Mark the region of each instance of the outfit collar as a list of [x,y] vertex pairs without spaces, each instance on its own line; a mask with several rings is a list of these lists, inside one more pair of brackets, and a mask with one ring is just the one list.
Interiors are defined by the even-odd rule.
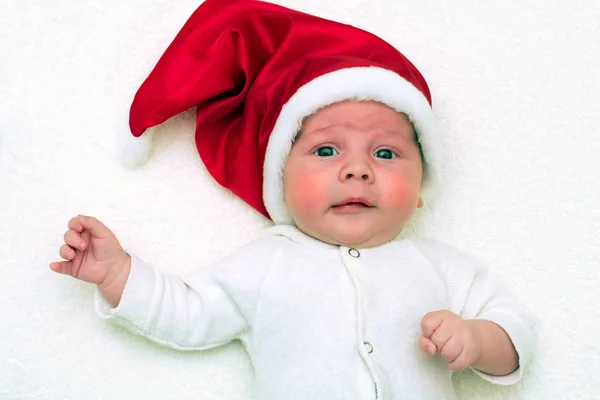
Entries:
[[289,225],[277,224],[267,230],[267,235],[282,236],[287,238],[298,244],[321,249],[328,250],[336,250],[341,247],[338,245],[333,245],[322,241],[308,235],[304,233],[295,226]]
[[[351,247],[340,245],[335,245],[324,242],[306,234],[300,230],[294,225],[277,224],[267,229],[266,236],[282,236],[287,238],[298,244],[307,246],[311,248],[317,248],[327,250],[348,249]],[[358,248],[361,252],[374,250],[383,248],[403,240],[405,239],[396,239],[381,245],[370,248]]]

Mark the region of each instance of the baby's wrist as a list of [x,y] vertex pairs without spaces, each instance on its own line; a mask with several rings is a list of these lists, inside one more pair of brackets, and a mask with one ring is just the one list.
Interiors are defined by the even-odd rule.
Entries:
[[464,320],[466,325],[471,332],[474,344],[475,353],[475,360],[471,364],[471,366],[477,364],[481,357],[483,345],[483,335],[480,328],[479,323],[482,321],[476,320]]
[[109,270],[105,279],[97,285],[104,297],[115,307],[119,304],[123,292],[125,287],[125,284],[129,276],[131,269],[131,258],[125,251],[122,258],[111,268]]

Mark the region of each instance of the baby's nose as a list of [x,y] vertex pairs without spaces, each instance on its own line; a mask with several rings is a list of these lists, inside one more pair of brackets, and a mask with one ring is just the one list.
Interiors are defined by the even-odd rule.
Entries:
[[371,183],[374,179],[374,172],[373,172],[369,157],[363,153],[357,154],[350,154],[344,159],[342,168],[339,172],[339,180],[346,182],[353,180],[358,180],[364,182]]
[[344,168],[340,171],[340,179],[343,181],[359,180],[361,181],[370,183],[374,180],[374,176],[373,172],[367,162],[356,162],[352,164],[349,164]]
[[361,174],[362,175],[357,175],[353,173],[347,173],[346,175],[346,179],[348,180],[352,179],[356,176],[357,178],[360,177],[360,179],[364,180],[368,180],[369,178],[369,174],[365,173]]

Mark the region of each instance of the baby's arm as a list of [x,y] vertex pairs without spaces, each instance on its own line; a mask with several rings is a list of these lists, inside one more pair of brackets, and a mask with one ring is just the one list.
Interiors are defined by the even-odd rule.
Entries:
[[476,361],[469,366],[490,375],[501,376],[507,375],[515,371],[519,367],[518,359],[518,355],[508,335],[501,327],[491,321],[473,319],[465,321],[468,327],[470,327],[480,345],[480,352]]
[[[235,289],[231,290],[229,279],[228,265],[218,265],[201,268],[186,276],[179,276],[165,273],[132,254],[131,271],[118,306],[114,308],[98,289],[96,297],[96,310],[101,317],[112,321],[135,333],[143,336],[156,343],[179,350],[204,350],[223,345],[237,338],[248,330],[247,314],[238,300]],[[249,297],[248,306],[253,301]]]
[[[121,325],[158,343],[177,349],[205,349],[224,344],[238,337],[248,327],[243,308],[253,306],[249,295],[243,305],[238,304],[232,292],[240,288],[246,293],[258,293],[253,286],[260,275],[259,268],[248,268],[248,261],[254,257],[246,253],[233,258],[233,262],[223,262],[223,268],[203,268],[184,278],[166,274],[146,264],[135,256],[131,257],[125,252],[112,232],[96,218],[78,215],[69,221],[69,230],[64,234],[65,243],[61,247],[59,253],[66,261],[50,263],[51,270],[97,285],[96,308],[101,317],[113,320]],[[241,273],[231,269],[240,267],[235,263],[242,264]],[[232,280],[227,274],[235,276]]]
[[[518,381],[531,356],[534,338],[533,325],[533,318],[528,311],[498,278],[472,258],[451,247],[439,242],[427,241],[418,244],[424,254],[440,272],[446,281],[447,285],[449,305],[448,310],[435,311],[424,316],[422,322],[423,335],[419,340],[420,347],[431,354],[441,353],[450,363],[450,369],[457,370],[470,366],[483,378],[499,384],[511,384]],[[457,355],[466,349],[460,360]]]
[[518,367],[518,355],[508,335],[500,326],[490,321],[473,319],[465,320],[459,316],[447,310],[440,310],[426,314],[421,321],[422,335],[419,339],[419,346],[425,351],[432,355],[439,354],[447,360],[452,371],[460,371],[468,366],[493,376],[505,376],[515,371]]

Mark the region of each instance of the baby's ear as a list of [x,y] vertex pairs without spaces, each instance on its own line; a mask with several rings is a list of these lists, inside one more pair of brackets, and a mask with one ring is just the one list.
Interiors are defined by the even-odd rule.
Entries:
[[423,201],[421,197],[419,197],[417,205],[417,208],[422,208],[423,206]]

